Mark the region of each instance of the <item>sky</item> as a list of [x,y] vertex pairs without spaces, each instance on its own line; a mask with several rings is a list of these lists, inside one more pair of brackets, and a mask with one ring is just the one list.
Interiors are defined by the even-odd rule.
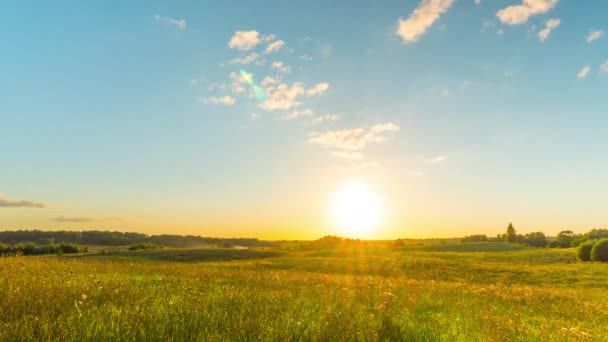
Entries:
[[551,235],[568,228],[579,233],[608,224],[608,134],[608,36],[608,2],[585,0],[456,0],[316,1],[86,1],[5,1],[0,4],[0,174],[0,229],[84,230],[91,229],[274,239],[312,239],[339,232],[329,212],[332,196],[343,183],[365,183],[384,200],[383,223],[360,237],[378,239],[463,236],[480,233],[496,235],[511,221],[520,232],[541,231]]

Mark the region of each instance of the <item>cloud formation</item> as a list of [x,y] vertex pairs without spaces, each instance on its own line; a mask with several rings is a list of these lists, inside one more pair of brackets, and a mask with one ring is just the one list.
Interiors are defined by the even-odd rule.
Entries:
[[601,39],[604,35],[604,31],[600,30],[596,31],[590,32],[586,39],[587,43],[590,43],[596,40],[597,40]]
[[273,42],[268,44],[265,50],[265,54],[270,54],[279,51],[284,45],[285,44],[283,40],[277,40]]
[[329,88],[330,84],[326,82],[322,82],[315,85],[315,86],[311,88],[306,91],[306,96],[310,97],[324,94]]
[[0,208],[9,208],[7,207],[16,208],[46,208],[47,206],[46,204],[38,202],[26,200],[12,200],[4,198],[0,198]]
[[605,62],[600,65],[600,70],[605,73],[608,73],[608,60],[605,61]]
[[226,95],[228,96],[210,97],[202,98],[201,97],[200,102],[204,104],[218,104],[230,106],[235,104],[236,103],[236,99],[234,97],[230,96]]
[[544,29],[539,32],[538,36],[540,41],[543,42],[548,38],[553,29],[557,28],[560,24],[560,19],[551,19],[546,22],[546,25]]
[[157,14],[157,15],[153,16],[157,23],[158,22],[166,25],[170,25],[175,27],[181,30],[185,30],[187,28],[187,24],[186,20],[182,19],[176,19],[169,17],[164,17]]
[[[259,104],[259,107],[267,111],[284,110],[289,110],[300,105],[299,97],[310,97],[322,95],[329,88],[329,84],[325,82],[320,83],[307,90],[301,82],[295,82],[291,84],[285,83],[281,83],[276,86],[269,86],[265,89],[267,97],[266,100]],[[268,79],[266,83],[271,82]]]
[[252,63],[257,60],[260,56],[256,53],[254,52],[250,54],[243,57],[239,57],[231,60],[228,62],[231,64],[236,64],[247,65]]
[[399,126],[391,123],[373,125],[367,129],[361,127],[348,129],[327,131],[322,133],[315,132],[308,134],[308,143],[315,144],[327,148],[343,152],[358,152],[362,150],[371,143],[380,143],[388,140],[392,133],[399,131]]
[[509,6],[498,11],[496,15],[500,20],[502,22],[509,25],[516,25],[525,23],[531,16],[546,13],[555,7],[559,0],[523,0],[522,4]]
[[585,79],[591,70],[591,68],[588,64],[581,69],[577,75],[577,78],[580,79]]
[[96,221],[96,220],[92,218],[82,217],[74,217],[58,216],[60,217],[56,217],[52,218],[52,221],[66,223],[74,223],[91,222]]
[[395,34],[401,38],[404,43],[411,43],[417,41],[438,18],[450,8],[454,1],[455,0],[422,0],[417,7],[407,19],[400,18],[398,24]]
[[259,32],[253,30],[251,31],[236,31],[233,35],[228,43],[228,47],[239,50],[246,51],[250,50],[256,47],[261,41]]
[[291,67],[282,62],[278,61],[276,61],[271,64],[271,68],[272,68],[284,74],[291,73]]

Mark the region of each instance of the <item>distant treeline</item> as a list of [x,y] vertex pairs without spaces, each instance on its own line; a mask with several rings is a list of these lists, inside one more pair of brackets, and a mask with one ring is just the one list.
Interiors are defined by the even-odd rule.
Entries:
[[61,254],[67,254],[83,252],[88,252],[88,246],[81,247],[75,244],[60,244],[56,245],[52,242],[47,245],[39,246],[30,242],[26,244],[22,243],[7,245],[0,243],[0,257],[12,256],[27,255]]
[[511,223],[508,226],[505,234],[498,234],[496,239],[510,243],[523,245],[540,248],[540,247],[555,248],[564,248],[577,247],[588,241],[593,241],[608,238],[608,229],[595,229],[583,234],[576,234],[570,230],[561,231],[555,239],[551,240],[545,236],[544,232],[534,232],[523,235],[522,234],[518,234]]
[[0,232],[0,242],[6,244],[11,245],[31,242],[35,244],[42,245],[48,244],[53,241],[68,244],[112,246],[123,246],[146,243],[171,247],[192,247],[209,245],[220,246],[270,247],[275,245],[273,242],[260,240],[253,238],[218,238],[195,236],[190,235],[186,236],[178,235],[149,235],[138,233],[128,232],[94,231],[52,231],[30,230],[20,230],[18,231],[4,231]]

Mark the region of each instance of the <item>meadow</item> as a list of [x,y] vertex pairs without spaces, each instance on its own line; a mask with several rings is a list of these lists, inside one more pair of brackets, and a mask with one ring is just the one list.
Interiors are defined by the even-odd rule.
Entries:
[[386,340],[429,341],[533,341],[608,340],[608,264],[577,262],[574,249],[535,249],[499,242],[396,247],[373,246],[339,249],[303,250],[280,248],[221,249],[217,248],[147,250],[104,254],[90,253],[81,255],[0,257],[0,340],[51,340],[72,341],[95,340],[314,340],[381,341]]

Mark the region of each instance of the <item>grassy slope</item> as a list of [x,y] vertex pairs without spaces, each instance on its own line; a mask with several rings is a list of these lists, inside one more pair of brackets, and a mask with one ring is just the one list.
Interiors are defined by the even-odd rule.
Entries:
[[[608,264],[576,263],[572,250],[512,249],[508,246],[473,244],[436,248],[375,249],[297,252],[261,255],[254,251],[251,257],[274,256],[270,258],[216,262],[211,260],[203,250],[179,251],[177,259],[171,250],[138,252],[129,257],[123,255],[80,258],[48,258],[26,257],[0,259],[0,340],[25,339],[79,340],[87,339],[164,340],[167,335],[177,340],[203,339],[215,340],[256,338],[282,340],[304,339],[327,340],[429,340],[462,341],[565,340],[592,337],[596,340],[605,340],[608,335]],[[235,250],[214,250],[214,260],[223,252],[229,255]],[[190,263],[182,263],[183,253],[192,253]]]

